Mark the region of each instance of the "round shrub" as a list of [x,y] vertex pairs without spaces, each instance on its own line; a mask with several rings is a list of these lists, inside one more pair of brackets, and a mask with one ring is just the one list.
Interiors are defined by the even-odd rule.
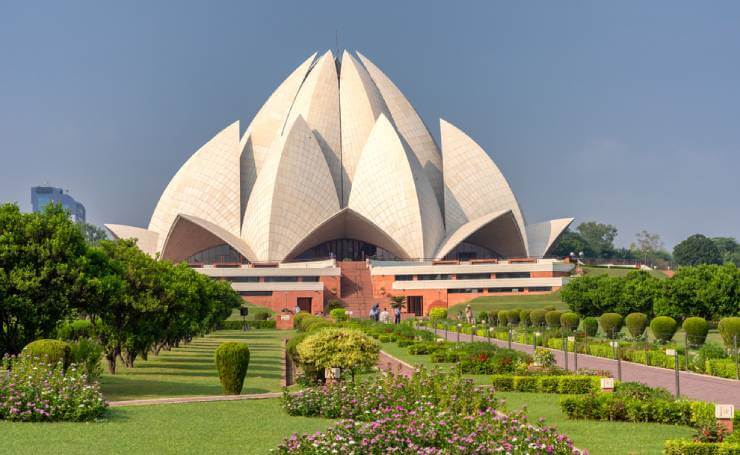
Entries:
[[594,317],[586,317],[583,321],[583,329],[586,335],[590,337],[595,337],[598,332],[598,319]]
[[497,310],[493,310],[488,312],[489,321],[489,325],[495,325],[499,324],[499,316],[498,318],[499,311]]
[[629,314],[625,319],[625,323],[630,334],[633,338],[637,338],[642,336],[647,326],[647,322],[648,318],[644,313],[635,312]]
[[703,318],[699,317],[690,317],[685,319],[682,326],[687,335],[688,342],[694,346],[698,346],[703,345],[706,340],[709,328],[707,321]]
[[57,331],[57,337],[62,340],[73,341],[83,338],[92,338],[93,334],[93,325],[91,321],[82,319],[77,320],[66,323],[59,327]]
[[438,308],[434,308],[430,309],[429,314],[430,319],[435,320],[446,319],[448,315],[448,313],[446,309],[437,307]]
[[546,312],[553,311],[557,310],[557,308],[553,306],[550,306],[543,308],[545,311]]
[[580,320],[579,316],[573,312],[566,312],[561,315],[560,319],[560,323],[562,327],[570,331],[574,331],[578,328]]
[[295,329],[302,331],[302,324],[306,321],[317,318],[314,316],[306,312],[300,312],[294,316],[293,324]]
[[506,318],[509,325],[516,325],[519,323],[520,319],[519,310],[513,309],[515,310],[510,310],[506,312]]
[[71,362],[71,349],[68,343],[60,340],[48,339],[40,339],[30,343],[23,348],[21,355],[27,357],[37,357],[46,363],[55,364],[62,362],[64,370]]
[[724,343],[727,348],[732,347],[734,342],[732,338],[737,337],[737,341],[740,346],[740,317],[728,317],[720,320],[718,327],[719,332],[722,337]]
[[243,343],[233,342],[227,342],[219,345],[215,352],[216,366],[224,395],[239,395],[242,390],[245,377],[248,369],[250,358],[250,351],[247,345]]
[[77,341],[70,343],[71,355],[71,363],[74,363],[87,374],[88,378],[95,379],[99,377],[102,373],[101,363],[100,363],[104,350],[103,346],[92,339],[82,338]]
[[672,317],[666,316],[658,316],[651,321],[650,326],[652,332],[656,339],[662,342],[668,342],[673,338],[678,326],[676,322]]
[[531,323],[530,316],[531,310],[524,309],[519,312],[519,316],[521,325],[525,327],[530,325]]
[[377,341],[367,335],[360,330],[344,328],[328,328],[310,335],[297,345],[297,350],[301,362],[312,365],[319,369],[332,368],[338,368],[354,372],[360,370],[368,369],[377,363],[380,347]]
[[486,311],[482,311],[480,312],[479,312],[476,318],[476,321],[481,322],[485,320],[487,323],[489,319],[488,313]]
[[545,315],[545,321],[548,328],[558,328],[561,326],[560,319],[563,312],[556,310],[550,310]]
[[502,310],[498,312],[497,317],[498,325],[501,326],[506,326],[508,322],[508,311],[504,310]]
[[542,309],[538,309],[530,312],[530,320],[533,326],[540,327],[544,325],[545,321],[546,311]]
[[264,321],[269,319],[270,317],[270,313],[266,311],[259,311],[255,313],[254,318],[257,321]]
[[623,324],[623,319],[621,315],[617,313],[603,313],[599,318],[599,324],[603,332],[610,338],[615,338],[622,328]]
[[322,318],[316,318],[309,320],[305,320],[302,324],[303,332],[309,333],[328,327],[332,327],[334,324],[331,322]]
[[347,311],[343,308],[335,308],[330,311],[330,316],[334,321],[339,322],[346,321],[348,318]]

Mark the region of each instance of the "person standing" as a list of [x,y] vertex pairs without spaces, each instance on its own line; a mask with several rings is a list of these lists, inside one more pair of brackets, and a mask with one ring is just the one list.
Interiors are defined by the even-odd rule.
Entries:
[[468,304],[467,306],[466,304],[465,312],[466,322],[470,324],[474,323],[473,322],[473,314],[471,306]]
[[379,317],[381,323],[387,324],[390,320],[390,315],[386,308],[384,308]]
[[396,307],[395,309],[394,307],[394,322],[395,324],[399,324],[401,321],[401,309],[400,307]]

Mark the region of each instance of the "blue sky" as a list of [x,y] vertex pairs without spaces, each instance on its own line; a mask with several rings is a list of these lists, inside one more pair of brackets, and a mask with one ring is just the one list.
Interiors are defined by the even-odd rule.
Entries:
[[335,31],[339,31],[339,47],[363,52],[387,73],[410,99],[438,139],[440,116],[462,128],[491,154],[510,181],[529,222],[564,216],[613,223],[619,228],[618,244],[627,245],[642,228],[660,234],[668,247],[694,233],[740,236],[740,2],[405,2],[163,2],[24,2],[0,0],[0,202],[15,201],[30,210],[30,187],[47,182],[67,189],[87,207],[89,220],[146,226],[157,199],[176,170],[196,149],[233,120],[242,120],[243,129],[278,83],[312,52],[335,48]]

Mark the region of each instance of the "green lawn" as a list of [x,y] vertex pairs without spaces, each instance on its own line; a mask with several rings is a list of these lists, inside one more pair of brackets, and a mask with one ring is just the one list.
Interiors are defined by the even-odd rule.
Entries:
[[157,356],[150,356],[148,361],[137,360],[134,368],[130,369],[119,363],[116,375],[104,374],[101,380],[102,388],[105,398],[110,401],[178,396],[217,395],[222,393],[214,362],[214,352],[220,343],[231,341],[245,342],[249,345],[251,353],[250,363],[243,393],[247,394],[280,391],[281,368],[280,361],[282,339],[292,337],[294,331],[262,330],[254,330],[246,332],[233,330],[229,331],[219,331],[202,338],[196,338],[190,343],[168,351],[163,351]]
[[505,392],[499,392],[498,395],[506,399],[507,410],[515,410],[525,408],[531,422],[542,416],[546,423],[556,426],[558,431],[569,436],[578,448],[587,449],[591,455],[649,454],[661,454],[666,439],[692,438],[693,430],[687,427],[648,423],[613,422],[584,420],[569,420],[562,413],[559,406],[560,395],[548,394]]
[[[582,266],[582,268],[586,274],[591,276],[596,275],[608,275],[614,277],[621,277],[625,276],[630,272],[638,270],[634,268],[628,268],[614,267],[610,268],[604,267],[598,267]],[[649,273],[656,278],[664,279],[668,278],[666,274],[659,270],[650,270]]]
[[291,417],[282,410],[278,399],[256,400],[112,408],[108,417],[104,421],[92,423],[13,423],[0,421],[3,454],[31,454],[35,455],[78,454],[266,454],[292,433],[313,432],[323,430],[331,421],[319,418]]
[[[247,301],[243,301],[242,306],[248,307],[249,313],[246,319],[249,321],[254,319],[255,314],[258,312],[266,312],[273,316],[276,313],[269,308],[253,304]],[[241,309],[237,308],[232,311],[232,313],[227,320],[236,320],[240,321],[244,319],[240,314],[240,310]]]
[[478,297],[469,301],[449,307],[448,314],[453,317],[459,311],[464,311],[466,305],[470,304],[475,314],[481,311],[520,309],[537,309],[551,306],[560,309],[567,309],[567,306],[561,301],[559,290],[552,293],[539,295],[505,295],[499,296],[491,295]]
[[[520,393],[514,392],[501,392],[497,394],[506,399],[507,410],[518,410],[527,405],[527,413],[533,423],[540,417],[544,417],[547,424],[556,426],[559,431],[571,437],[579,448],[587,448],[591,454],[661,454],[665,439],[690,438],[693,433],[691,429],[685,427],[646,423],[609,422],[577,420],[569,420],[561,413],[559,405],[560,395],[554,394]],[[420,365],[430,369],[448,370],[453,364],[433,364],[428,355],[411,355],[406,348],[399,347],[394,343],[383,343],[382,350],[413,365]],[[490,375],[465,375],[481,386],[490,384]],[[470,336],[461,334],[461,339]]]

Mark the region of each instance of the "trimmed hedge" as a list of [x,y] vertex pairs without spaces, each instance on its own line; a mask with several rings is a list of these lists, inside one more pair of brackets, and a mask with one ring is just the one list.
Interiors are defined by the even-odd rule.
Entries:
[[586,317],[583,321],[583,329],[586,335],[590,337],[593,337],[597,335],[599,326],[598,321],[595,317]]
[[447,318],[448,314],[448,313],[446,309],[437,307],[438,308],[434,308],[430,309],[429,314],[430,319],[435,320],[442,320]]
[[562,327],[572,331],[576,330],[579,326],[580,320],[579,316],[573,312],[566,312],[561,315],[560,319],[560,323]]
[[37,357],[48,363],[55,364],[62,362],[64,371],[68,367],[71,362],[72,356],[70,345],[64,341],[51,339],[40,339],[30,343],[23,348],[21,355],[29,357]]
[[335,308],[331,310],[329,314],[332,319],[337,322],[340,322],[348,320],[348,316],[347,311],[343,308]]
[[489,319],[488,313],[485,311],[480,311],[476,316],[476,320],[479,324],[480,323],[485,320],[487,323]]
[[[276,329],[276,320],[267,320],[265,321],[248,321],[247,323],[250,329]],[[238,321],[232,320],[230,321],[224,321],[221,325],[221,329],[228,330],[242,330],[243,321]]]
[[737,370],[735,361],[732,359],[711,359],[706,361],[706,371],[709,375],[732,379],[737,379]]
[[215,352],[215,360],[218,373],[224,395],[237,395],[241,394],[245,377],[248,369],[250,358],[250,351],[247,345],[243,343],[233,342],[227,342],[219,345]]
[[560,318],[563,312],[557,310],[548,311],[545,315],[545,321],[548,328],[559,328],[561,324],[560,322]]
[[519,324],[520,318],[520,310],[513,309],[515,310],[510,310],[506,312],[506,318],[507,322],[511,325],[515,325]]
[[529,316],[531,321],[532,325],[536,327],[542,327],[545,323],[545,319],[547,311],[539,309],[535,310],[532,310]]
[[270,319],[270,313],[266,311],[257,311],[254,316],[254,320],[261,321],[265,321],[269,319]]
[[634,338],[641,337],[644,333],[647,327],[647,323],[648,319],[646,314],[637,312],[631,313],[625,318],[625,323],[630,334]]
[[607,337],[611,338],[615,338],[617,334],[621,331],[624,321],[621,315],[617,313],[603,313],[599,318],[599,324],[602,330]]
[[497,391],[535,392],[544,393],[571,394],[584,394],[597,391],[600,386],[600,378],[595,376],[573,375],[543,376],[525,376],[503,375],[492,375],[492,382],[493,388]]
[[738,346],[740,343],[740,317],[728,317],[720,320],[718,326],[718,330],[723,339],[725,346],[729,348],[733,346],[733,337],[737,337]]
[[531,325],[530,314],[531,314],[531,310],[524,309],[519,312],[519,316],[520,320],[522,326],[526,327]]
[[651,321],[650,326],[652,332],[656,339],[663,342],[667,342],[671,340],[675,334],[678,326],[676,322],[672,317],[666,316],[658,316]]
[[686,333],[689,343],[694,346],[699,346],[705,343],[709,328],[707,321],[703,318],[699,317],[689,317],[683,321],[682,327]]
[[82,319],[78,319],[64,324],[57,329],[57,338],[68,341],[75,341],[84,338],[92,338],[93,334],[93,325],[91,321]]
[[734,443],[714,443],[698,442],[687,440],[669,440],[665,442],[664,455],[740,455],[740,444]]
[[637,422],[654,422],[659,423],[690,426],[698,423],[694,413],[699,412],[704,415],[703,407],[713,406],[709,403],[680,400],[674,401],[655,399],[622,398],[613,393],[593,393],[593,394],[565,397],[561,399],[561,409],[566,416],[571,419],[582,419]]

